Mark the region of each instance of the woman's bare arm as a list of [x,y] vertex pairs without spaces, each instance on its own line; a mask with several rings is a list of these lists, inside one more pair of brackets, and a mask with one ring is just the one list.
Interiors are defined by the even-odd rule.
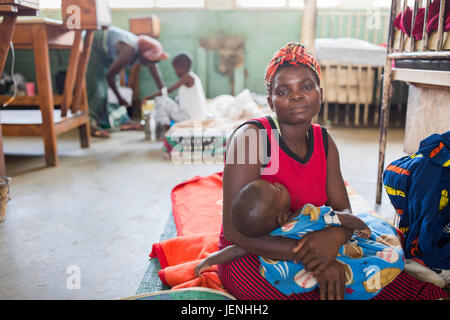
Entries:
[[260,173],[262,165],[259,156],[259,142],[260,136],[259,129],[254,125],[249,124],[238,129],[232,138],[227,149],[226,162],[223,175],[223,227],[224,235],[227,240],[236,244],[245,250],[271,259],[288,260],[292,260],[293,256],[293,249],[297,241],[292,239],[268,236],[253,238],[246,237],[235,228],[231,220],[231,206],[233,201],[244,186],[254,180],[260,178]]

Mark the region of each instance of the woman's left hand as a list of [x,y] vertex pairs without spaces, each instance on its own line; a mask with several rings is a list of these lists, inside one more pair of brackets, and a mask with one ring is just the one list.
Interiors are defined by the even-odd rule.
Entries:
[[320,300],[344,300],[345,284],[345,270],[342,264],[335,260],[329,264],[325,270],[316,276],[318,283],[320,294]]
[[294,261],[302,263],[306,271],[313,273],[316,276],[320,274],[330,263],[334,262],[340,247],[346,242],[351,235],[351,231],[341,227],[331,227],[324,230],[307,233],[298,243],[294,250]]

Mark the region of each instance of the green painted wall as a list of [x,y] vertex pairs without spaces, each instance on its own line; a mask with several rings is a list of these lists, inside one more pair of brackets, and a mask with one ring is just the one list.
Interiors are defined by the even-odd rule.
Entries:
[[[264,74],[266,66],[275,51],[288,42],[300,40],[302,17],[302,11],[290,9],[282,10],[161,10],[133,10],[129,9],[123,10],[114,9],[112,13],[113,24],[117,26],[128,30],[128,18],[147,16],[154,13],[159,16],[161,23],[161,35],[159,39],[167,51],[173,55],[182,51],[188,51],[195,59],[193,69],[202,78],[207,96],[211,98],[221,94],[231,94],[229,78],[217,71],[218,54],[213,53],[205,53],[198,49],[200,38],[216,35],[221,32],[229,35],[242,37],[245,41],[245,72],[239,72],[246,75],[241,85],[253,91],[264,94]],[[24,74],[27,79],[34,80],[34,67],[31,52],[27,50],[19,50],[16,54],[16,71]],[[65,69],[69,55],[68,50],[60,50],[60,54],[53,49],[50,55],[53,74]],[[325,17],[319,17],[317,35],[319,35],[321,24],[324,24],[325,37],[338,37],[344,34],[336,31],[339,27],[333,18]],[[148,71],[143,69],[140,74],[141,96],[149,94],[156,90],[156,86]],[[171,84],[177,80],[169,59],[159,64],[167,86]],[[41,11],[42,15],[50,18],[61,19],[60,11]],[[379,43],[383,42],[384,35],[380,34],[374,42]],[[356,22],[354,18],[350,21],[352,29]],[[7,64],[5,71],[9,73],[11,64]],[[365,35],[361,34],[353,36],[361,38]],[[342,24],[342,28],[347,29],[346,24]],[[365,24],[365,19],[360,22]]]
[[[245,67],[247,71],[247,77],[244,85],[252,91],[264,93],[264,77],[265,67],[272,56],[274,51],[287,42],[300,39],[301,21],[301,11],[277,11],[273,12],[263,11],[217,11],[195,10],[186,11],[178,10],[162,10],[154,13],[160,17],[161,25],[161,35],[159,39],[167,51],[173,54],[183,51],[189,52],[196,59],[193,69],[197,73],[199,64],[197,50],[201,38],[216,35],[221,32],[229,35],[242,37],[245,41]],[[217,71],[212,72],[211,67],[215,69],[218,62],[218,54],[209,54],[209,61],[203,63],[210,67],[207,74],[208,78],[202,80],[205,84],[206,92],[208,97],[214,97],[221,94],[231,93],[229,78]],[[128,18],[148,15],[152,11],[144,12],[128,10],[122,12],[113,10],[113,21],[115,25],[128,29]],[[166,82],[171,83],[177,80],[169,61],[165,61],[160,64]],[[148,72],[141,72],[141,83],[143,88],[156,88]]]

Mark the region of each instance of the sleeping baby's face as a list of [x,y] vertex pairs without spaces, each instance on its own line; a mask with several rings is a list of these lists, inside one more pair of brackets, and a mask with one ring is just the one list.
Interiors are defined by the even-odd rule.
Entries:
[[288,222],[292,215],[290,211],[291,200],[290,195],[286,187],[278,183],[272,183],[263,179],[256,179],[245,186],[233,203],[232,210],[232,217],[233,223],[240,232],[249,237],[260,237],[268,234]]
[[267,184],[267,201],[271,204],[266,207],[271,210],[271,214],[277,222],[278,228],[287,222],[288,222],[292,214],[290,210],[291,198],[289,193],[285,186],[276,182],[272,184],[270,183]]

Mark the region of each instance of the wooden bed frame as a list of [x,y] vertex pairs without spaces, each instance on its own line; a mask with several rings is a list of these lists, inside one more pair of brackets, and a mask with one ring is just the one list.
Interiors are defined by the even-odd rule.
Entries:
[[[380,118],[379,158],[378,167],[376,198],[376,203],[380,204],[382,196],[382,179],[385,157],[387,129],[389,121],[389,112],[393,81],[404,81],[410,83],[428,86],[432,86],[438,95],[443,94],[447,94],[450,90],[450,71],[423,70],[415,69],[403,69],[392,67],[394,61],[404,59],[419,59],[423,60],[444,59],[450,59],[450,32],[444,32],[445,3],[450,0],[441,0],[440,5],[438,30],[429,35],[426,33],[427,18],[431,2],[431,0],[415,0],[412,14],[411,31],[413,29],[418,11],[421,5],[425,10],[425,15],[423,33],[423,40],[419,41],[415,41],[414,36],[410,38],[399,30],[395,30],[393,23],[398,14],[405,11],[407,7],[407,0],[392,0],[390,15],[390,20],[387,47],[387,55],[384,72],[382,104]],[[450,105],[443,105],[444,109]]]

